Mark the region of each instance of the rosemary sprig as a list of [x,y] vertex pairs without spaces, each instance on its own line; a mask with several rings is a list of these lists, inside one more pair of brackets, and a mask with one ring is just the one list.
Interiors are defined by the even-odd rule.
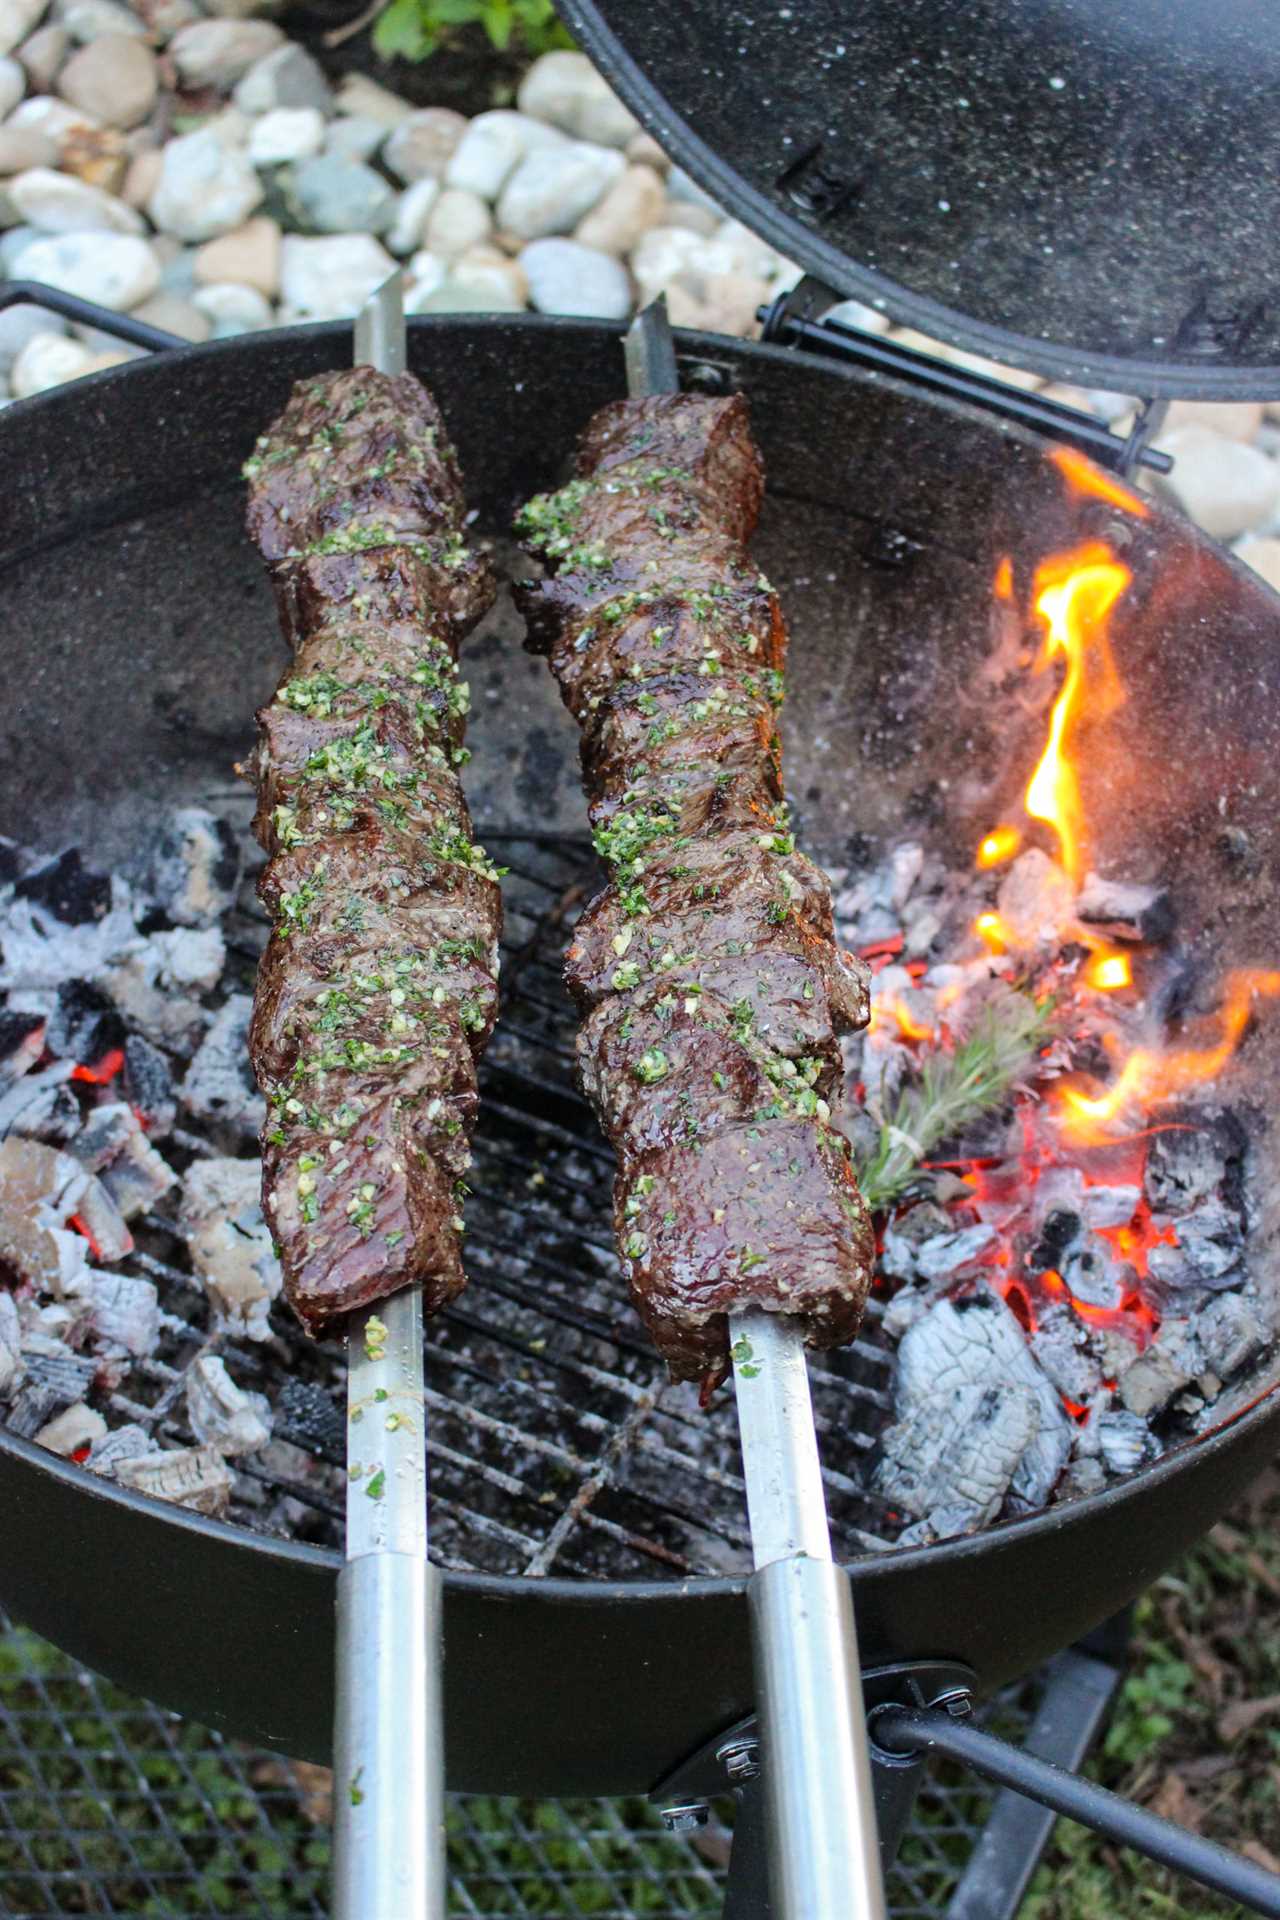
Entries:
[[920,1163],[936,1146],[999,1106],[1026,1072],[1052,1029],[1053,1001],[1036,1002],[1026,993],[1013,992],[985,1006],[970,1031],[951,1051],[931,1050],[923,1059],[918,1082],[901,1090],[883,1123],[875,1152],[859,1173],[859,1183],[868,1207],[875,1212],[893,1205],[916,1179]]

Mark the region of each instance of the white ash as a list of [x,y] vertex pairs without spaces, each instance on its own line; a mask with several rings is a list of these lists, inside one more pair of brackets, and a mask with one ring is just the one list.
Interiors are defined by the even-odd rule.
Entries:
[[106,1101],[94,1108],[84,1121],[69,1149],[72,1157],[90,1173],[97,1173],[109,1165],[124,1149],[130,1137],[140,1133],[140,1123],[128,1103],[121,1101]]
[[930,1201],[922,1201],[889,1224],[883,1236],[883,1249],[880,1261],[881,1271],[891,1278],[910,1282],[918,1277],[917,1254],[922,1245],[953,1230],[953,1217],[941,1207]]
[[1082,1405],[1088,1403],[1101,1387],[1104,1372],[1092,1348],[1087,1328],[1066,1305],[1052,1307],[1042,1313],[1029,1339],[1031,1352],[1050,1381],[1065,1398]]
[[218,928],[176,929],[152,934],[99,976],[121,1012],[149,1040],[162,1047],[190,1050],[198,1041],[210,1019],[199,997],[216,986],[226,963],[225,943]]
[[949,1377],[923,1399],[911,1402],[905,1415],[882,1436],[883,1457],[876,1472],[875,1487],[887,1499],[916,1518],[928,1522],[933,1536],[976,1529],[997,1518],[1023,1459],[1036,1440],[1040,1427],[1036,1396],[1023,1385],[995,1381],[958,1381]]
[[100,1176],[102,1184],[118,1207],[123,1218],[129,1220],[152,1208],[177,1184],[178,1176],[138,1128],[127,1140],[121,1152]]
[[1177,1244],[1153,1246],[1149,1256],[1149,1271],[1164,1295],[1182,1297],[1189,1293],[1228,1288],[1239,1283],[1244,1249],[1244,1232],[1238,1212],[1213,1196],[1176,1219]]
[[243,993],[230,996],[212,1021],[179,1088],[180,1104],[191,1116],[246,1143],[256,1139],[266,1118],[266,1103],[254,1080],[249,1052],[248,1032],[253,1010],[252,997]]
[[31,1073],[16,1081],[0,1098],[0,1138],[12,1135],[43,1137],[45,1127],[64,1110],[63,1094],[66,1082],[70,1080],[75,1064],[72,1060],[59,1060],[37,1073]]
[[0,987],[19,992],[54,991],[70,978],[96,981],[138,947],[141,938],[135,921],[133,892],[119,876],[110,877],[110,906],[102,917],[68,925],[37,900],[16,895],[11,886],[0,892]]
[[239,840],[228,822],[202,807],[181,808],[171,815],[150,852],[147,864],[147,890],[174,925],[198,928],[212,927],[235,902],[242,870]]
[[232,1456],[259,1450],[271,1440],[272,1411],[264,1395],[243,1391],[232,1379],[222,1358],[204,1354],[193,1363],[186,1376],[186,1403],[190,1425],[198,1440],[214,1445],[222,1454]]
[[30,1072],[40,1058],[45,1048],[45,1019],[39,1013],[7,1010],[0,1014],[0,1090],[7,1090],[11,1083]]
[[152,1281],[117,1273],[95,1272],[91,1275],[87,1291],[91,1306],[91,1321],[94,1332],[105,1351],[145,1356],[153,1352],[160,1338],[158,1291]]
[[1093,1234],[1062,1250],[1059,1270],[1072,1296],[1088,1306],[1108,1310],[1119,1310],[1137,1285],[1137,1275],[1132,1266],[1117,1257],[1107,1242]]
[[84,1237],[64,1227],[92,1176],[87,1176],[71,1156],[32,1141],[11,1138],[0,1144],[0,1267],[43,1294],[60,1298],[86,1269],[88,1248]]
[[140,1425],[128,1423],[110,1431],[100,1440],[95,1441],[84,1464],[90,1469],[106,1477],[114,1478],[120,1462],[160,1455],[162,1450]]
[[1272,1344],[1274,1338],[1248,1300],[1238,1292],[1224,1292],[1213,1297],[1195,1316],[1195,1334],[1206,1367],[1220,1382],[1228,1380]]
[[1124,1407],[1133,1414],[1149,1416],[1165,1408],[1204,1368],[1203,1357],[1188,1319],[1179,1317],[1163,1320],[1151,1344],[1118,1380],[1118,1392]]
[[22,1331],[17,1307],[11,1294],[6,1290],[0,1289],[0,1398],[9,1397],[21,1383],[25,1372],[22,1352]]
[[218,1324],[260,1342],[270,1336],[268,1312],[282,1285],[281,1271],[261,1209],[261,1162],[212,1157],[194,1164],[188,1171],[184,1185],[180,1222],[188,1236],[192,1266],[207,1291]]
[[1234,1161],[1238,1163],[1243,1151],[1243,1142],[1230,1142],[1230,1129],[1224,1124],[1182,1124],[1157,1132],[1151,1141],[1144,1173],[1144,1189],[1154,1212],[1184,1213],[1219,1193],[1226,1183]]
[[1145,1421],[1135,1413],[1122,1409],[1109,1409],[1101,1414],[1096,1423],[1096,1435],[1102,1460],[1112,1473],[1125,1474],[1132,1472],[1153,1454],[1154,1449],[1152,1437]]
[[1083,1186],[1083,1182],[1077,1211],[1085,1227],[1093,1230],[1110,1229],[1126,1226],[1131,1223],[1142,1199],[1141,1189],[1135,1185],[1128,1184],[1112,1186],[1104,1185]]
[[37,1443],[58,1454],[68,1457],[104,1438],[109,1430],[102,1414],[79,1401],[57,1416],[38,1431],[34,1437]]
[[1145,944],[1161,944],[1169,939],[1174,929],[1175,917],[1170,895],[1165,889],[1155,886],[1109,880],[1090,872],[1086,877],[1075,903],[1076,917],[1110,938]]
[[114,1465],[114,1477],[119,1483],[142,1493],[215,1517],[227,1512],[234,1485],[233,1476],[222,1455],[213,1446],[164,1451],[117,1460]]

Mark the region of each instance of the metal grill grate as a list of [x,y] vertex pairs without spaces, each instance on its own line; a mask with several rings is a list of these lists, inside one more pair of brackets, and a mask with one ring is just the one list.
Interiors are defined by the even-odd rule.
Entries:
[[[328,1910],[328,1774],[243,1747],[135,1699],[85,1671],[22,1628],[0,1632],[0,1911],[16,1920],[63,1920],[72,1916],[270,1915],[272,1920],[321,1920]],[[693,1844],[663,1834],[654,1811],[642,1800],[541,1802],[454,1796],[449,1809],[450,1912],[475,1919],[589,1914],[601,1920],[690,1920],[722,1911],[727,1834],[713,1825]],[[889,1886],[894,1920],[941,1920],[986,1818],[991,1797],[981,1785],[939,1775],[928,1780]],[[1039,1682],[1008,1691],[997,1704],[1000,1731],[1019,1738],[1031,1720]]]
[[[613,1246],[610,1195],[613,1159],[573,1078],[575,1016],[562,985],[561,963],[572,922],[599,879],[587,841],[494,832],[484,836],[509,873],[504,885],[503,1015],[481,1072],[482,1106],[467,1212],[469,1291],[431,1325],[428,1344],[432,1556],[449,1569],[616,1578],[739,1572],[751,1565],[732,1398],[703,1414],[691,1387],[671,1387],[630,1308]],[[252,1527],[334,1546],[341,1539],[345,1361],[341,1346],[309,1343],[282,1308],[272,1317],[276,1336],[266,1347],[208,1331],[203,1295],[189,1277],[184,1242],[172,1219],[148,1215],[134,1262],[163,1283],[171,1318],[162,1355],[141,1365],[113,1397],[114,1410],[173,1444],[189,1444],[183,1395],[186,1372],[197,1355],[220,1350],[240,1386],[266,1392],[276,1409],[275,1445],[238,1473],[233,1517]],[[891,1354],[877,1339],[875,1302],[864,1338],[811,1368],[834,1544],[848,1560],[897,1530],[863,1480],[862,1466],[888,1413]],[[266,927],[248,891],[228,930],[243,986],[249,986]],[[226,814],[232,795],[204,796]],[[184,1133],[188,1153],[202,1144]]]

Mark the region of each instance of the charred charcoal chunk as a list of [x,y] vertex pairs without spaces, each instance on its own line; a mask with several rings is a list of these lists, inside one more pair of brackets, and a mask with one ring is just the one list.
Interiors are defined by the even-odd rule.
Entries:
[[1154,1211],[1177,1214],[1186,1213],[1227,1186],[1229,1172],[1244,1150],[1243,1134],[1226,1115],[1219,1124],[1175,1123],[1156,1132],[1151,1141],[1144,1177],[1145,1192]]
[[177,925],[196,927],[212,926],[235,900],[240,877],[241,857],[238,838],[228,822],[203,808],[193,807],[175,810],[159,835],[148,860],[147,878],[151,894],[166,917]]
[[0,836],[0,887],[7,887],[17,880],[27,864],[27,856],[19,845],[6,837]]
[[29,1071],[39,1059],[45,1048],[45,1018],[38,1014],[6,1010],[0,1011],[0,1091]]
[[176,1112],[172,1073],[166,1055],[141,1035],[131,1034],[125,1039],[122,1091],[132,1107],[143,1116],[148,1132],[154,1137],[162,1137],[171,1130]]
[[341,1464],[345,1457],[345,1427],[343,1418],[331,1394],[315,1383],[291,1379],[284,1387],[276,1406],[276,1430],[279,1438],[290,1441],[323,1459]]
[[85,867],[79,848],[70,848],[53,860],[27,873],[17,880],[14,890],[16,897],[29,900],[57,920],[69,926],[103,919],[111,907],[112,889],[110,877]]
[[86,981],[74,979],[64,983],[58,988],[55,1008],[49,1018],[46,1037],[49,1050],[58,1057],[93,1065],[114,1049],[122,1046],[126,1036],[126,1028],[113,1002],[100,989]]
[[1184,1295],[1190,1290],[1218,1290],[1238,1283],[1238,1271],[1244,1250],[1244,1234],[1239,1214],[1216,1197],[1203,1200],[1193,1211],[1176,1218],[1176,1243],[1153,1246],[1148,1257],[1150,1274],[1165,1295]]

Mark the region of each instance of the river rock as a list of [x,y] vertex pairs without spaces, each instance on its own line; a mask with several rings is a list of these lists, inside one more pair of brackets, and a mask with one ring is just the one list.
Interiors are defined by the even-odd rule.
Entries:
[[107,232],[142,234],[145,226],[139,214],[122,201],[71,176],[39,166],[17,176],[8,183],[8,194],[21,219],[31,226],[49,233]]
[[768,289],[764,280],[745,274],[729,272],[706,273],[688,268],[664,286],[672,325],[735,337],[749,337],[757,331],[757,310],[766,300]]
[[100,125],[95,116],[60,99],[47,95],[32,95],[15,108],[6,123],[7,128],[33,131],[43,134],[60,149],[64,141],[74,132],[85,127],[96,128]]
[[667,174],[667,192],[671,198],[701,206],[717,213],[721,222],[728,217],[715,200],[680,166],[672,165]]
[[458,263],[439,286],[424,297],[420,294],[413,311],[425,313],[462,312],[518,312],[523,310],[524,302],[491,270],[471,270]]
[[120,197],[133,209],[145,209],[158,185],[163,169],[163,152],[159,149],[150,149],[139,154],[131,161],[120,191]]
[[492,219],[488,206],[479,196],[464,189],[449,187],[440,194],[427,220],[425,235],[427,248],[439,257],[448,260],[456,260],[487,238],[492,229]]
[[93,356],[84,343],[50,333],[41,333],[34,336],[15,358],[10,373],[11,389],[17,398],[26,398],[88,372]]
[[263,188],[256,172],[244,156],[223,144],[214,130],[203,129],[170,141],[164,150],[161,178],[147,208],[154,225],[189,242],[202,242],[240,226],[263,198]]
[[324,150],[347,158],[368,161],[374,158],[386,137],[386,129],[370,116],[355,114],[336,117],[327,124],[325,136]]
[[280,287],[281,229],[273,219],[261,215],[198,248],[194,258],[193,273],[195,282],[205,286],[231,283],[251,287],[268,299],[276,297]]
[[390,171],[406,185],[423,177],[442,178],[468,124],[464,115],[443,107],[431,107],[411,112],[396,123],[383,148],[382,159]]
[[333,96],[322,69],[310,53],[297,44],[287,43],[256,59],[236,85],[232,99],[239,110],[251,116],[282,109],[312,108],[324,114],[332,110]]
[[321,319],[345,317],[354,313],[395,266],[394,260],[374,238],[366,234],[318,238],[286,235],[282,246],[281,292],[292,318]]
[[26,90],[27,78],[23,68],[17,59],[2,57],[0,61],[0,121],[4,120],[23,97]]
[[698,267],[706,250],[703,237],[684,229],[658,225],[645,234],[631,254],[630,265],[640,289],[641,305],[648,304],[681,272]]
[[393,223],[386,237],[386,244],[394,254],[401,256],[411,254],[422,246],[426,223],[441,190],[439,182],[429,177],[424,177],[407,188],[399,198]]
[[17,259],[32,241],[47,237],[40,235],[36,229],[24,226],[16,226],[0,233],[0,276],[16,279],[15,264]]
[[20,303],[0,310],[0,376],[7,375],[16,357],[29,342],[39,334],[63,335],[67,330],[66,322],[60,317],[32,304]]
[[67,52],[69,37],[65,28],[58,23],[51,22],[37,29],[17,50],[17,56],[26,74],[30,86],[39,94],[47,93],[53,85]]
[[624,319],[631,310],[631,285],[625,269],[609,254],[565,238],[549,237],[533,241],[519,255],[519,263],[528,278],[530,302],[540,312],[550,314],[574,314],[606,319]]
[[544,122],[511,110],[496,110],[478,115],[470,121],[450,159],[445,174],[446,183],[473,192],[489,202],[495,201],[517,163],[530,151],[566,144],[565,136]]
[[626,169],[621,154],[609,148],[572,141],[566,145],[528,153],[518,165],[503,189],[496,211],[499,227],[526,240],[571,232],[581,218],[593,208]]
[[410,314],[424,311],[424,302],[448,279],[449,265],[425,249],[414,254],[406,266],[405,308]]
[[249,159],[255,167],[269,167],[308,160],[322,151],[325,134],[325,121],[319,110],[313,107],[271,109],[255,120],[250,129],[247,150]]
[[1248,535],[1233,548],[1237,556],[1274,589],[1280,593],[1280,538]]
[[554,50],[536,60],[520,85],[516,102],[523,113],[549,123],[578,139],[614,148],[623,148],[640,131],[638,122],[585,55],[577,51]]
[[630,165],[592,210],[579,223],[573,237],[586,247],[619,257],[629,254],[646,232],[657,223],[665,202],[664,184],[658,173],[648,166]]
[[58,77],[58,91],[71,105],[91,113],[106,125],[127,129],[137,125],[146,118],[154,102],[158,84],[155,56],[141,40],[122,34],[104,34],[74,54]]
[[191,87],[228,87],[243,77],[251,67],[282,45],[284,36],[280,28],[269,22],[258,20],[204,20],[182,29],[171,41],[169,50],[184,84]]
[[179,30],[203,17],[194,0],[132,0],[136,10],[149,27],[152,40],[158,46],[166,46]]
[[119,312],[133,308],[157,289],[160,279],[160,264],[152,247],[140,237],[108,232],[93,232],[41,237],[28,243],[13,263],[14,278],[37,280]]
[[247,284],[219,283],[200,287],[193,293],[193,304],[210,322],[214,339],[267,329],[274,324],[273,312],[270,304],[259,291]]
[[46,9],[47,0],[0,0],[0,54],[7,54],[27,38],[38,25]]
[[295,168],[288,195],[298,213],[300,224],[313,231],[338,234],[380,232],[393,221],[396,205],[396,193],[382,175],[363,163],[331,154],[320,154]]
[[109,34],[146,39],[147,26],[130,7],[119,4],[117,0],[64,0],[59,0],[55,10],[73,41],[85,46]]
[[649,166],[665,177],[671,163],[669,157],[652,135],[642,130],[629,141],[624,151],[629,164]]
[[191,301],[162,289],[134,310],[133,317],[194,343],[202,342],[210,336],[212,322]]
[[1261,401],[1219,403],[1174,399],[1154,444],[1163,448],[1168,434],[1188,425],[1207,426],[1226,439],[1245,442],[1252,441],[1262,423],[1265,408]]
[[0,127],[0,178],[5,178],[36,167],[52,167],[56,161],[58,152],[56,144],[43,134],[31,129]]
[[363,74],[347,73],[339,85],[335,98],[336,109],[341,114],[372,118],[389,131],[411,116],[415,110],[411,104]]
[[657,225],[669,229],[685,230],[710,238],[722,222],[718,210],[691,202],[673,199],[668,196],[665,200]]
[[1162,446],[1175,457],[1175,468],[1160,483],[1194,521],[1213,537],[1229,540],[1263,525],[1274,515],[1280,503],[1280,467],[1259,449],[1227,438],[1208,427],[1193,423],[1162,435]]

